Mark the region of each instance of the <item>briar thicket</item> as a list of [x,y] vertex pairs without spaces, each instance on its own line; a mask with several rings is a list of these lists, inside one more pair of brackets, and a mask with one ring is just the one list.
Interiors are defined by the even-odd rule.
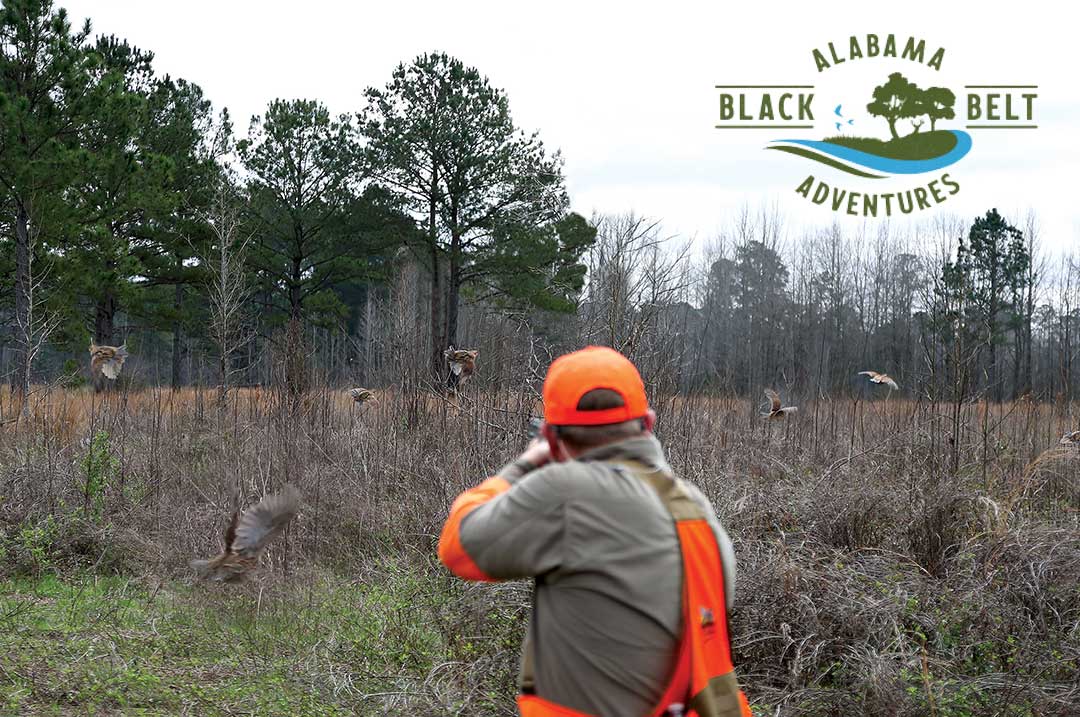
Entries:
[[[570,211],[560,156],[513,123],[507,97],[478,71],[438,52],[407,61],[340,116],[313,99],[275,100],[240,130],[189,81],[157,74],[151,53],[73,23],[47,0],[2,0],[0,26],[0,371],[11,384],[0,405],[0,712],[143,711],[150,713],[511,714],[513,677],[528,597],[523,586],[464,586],[450,579],[433,558],[435,535],[452,497],[519,449],[545,367],[557,353],[589,343],[612,345],[634,360],[644,374],[673,466],[709,494],[735,541],[740,577],[733,627],[735,658],[750,697],[761,714],[1067,715],[1080,698],[1077,451],[1071,444],[1045,451],[1072,429],[1080,367],[1080,259],[1046,252],[1035,215],[944,218],[922,224],[792,228],[768,207],[716,218],[724,231],[694,246],[631,212],[585,218]],[[187,587],[190,559],[220,551],[229,514],[290,483],[300,490],[301,512],[270,551],[259,586]],[[765,387],[799,409],[774,422],[758,417]],[[470,353],[467,371],[449,374],[447,356]]]

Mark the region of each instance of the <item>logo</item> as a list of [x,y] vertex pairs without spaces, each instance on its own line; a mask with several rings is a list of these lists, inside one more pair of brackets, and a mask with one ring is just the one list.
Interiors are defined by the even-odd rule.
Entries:
[[[794,190],[807,201],[853,216],[886,217],[911,214],[941,205],[960,192],[961,162],[975,150],[972,130],[1037,129],[1034,112],[1038,86],[1031,84],[969,84],[954,88],[938,80],[947,55],[945,47],[931,48],[922,38],[869,34],[811,49],[808,57],[828,88],[810,84],[718,85],[720,114],[716,129],[771,130],[775,136],[765,148],[785,153],[810,171]],[[829,109],[820,112],[815,99]]]

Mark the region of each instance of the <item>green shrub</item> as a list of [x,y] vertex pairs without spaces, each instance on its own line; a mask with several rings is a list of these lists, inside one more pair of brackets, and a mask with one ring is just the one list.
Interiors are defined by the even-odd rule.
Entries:
[[93,437],[81,464],[83,475],[82,491],[84,496],[84,512],[96,521],[101,519],[104,509],[105,492],[119,468],[119,461],[112,453],[108,431],[100,430]]
[[48,516],[44,521],[35,524],[25,523],[6,535],[0,534],[0,565],[8,566],[16,573],[39,575],[49,572],[54,566],[54,547],[60,532],[60,528],[52,516]]
[[64,375],[60,380],[61,385],[66,388],[78,388],[87,384],[87,380],[83,373],[82,368],[78,360],[74,358],[69,358],[64,362],[63,369]]

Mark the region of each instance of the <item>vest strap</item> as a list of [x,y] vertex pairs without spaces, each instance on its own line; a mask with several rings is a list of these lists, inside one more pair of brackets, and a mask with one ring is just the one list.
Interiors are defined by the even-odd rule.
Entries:
[[[739,687],[730,659],[719,550],[703,509],[692,497],[684,482],[662,469],[654,468],[636,460],[624,459],[610,462],[621,472],[641,480],[653,488],[674,521],[678,535],[684,573],[682,595],[683,631],[676,662],[663,696],[649,717],[661,717],[668,713],[669,706],[687,702],[688,717],[752,717],[748,702]],[[521,693],[517,701],[521,717],[586,717],[590,716],[545,700],[535,694],[535,647],[531,628],[525,639],[519,684]],[[531,627],[536,623],[535,582]],[[691,620],[701,620],[701,626],[691,624]],[[694,613],[693,605],[698,605],[699,615]]]

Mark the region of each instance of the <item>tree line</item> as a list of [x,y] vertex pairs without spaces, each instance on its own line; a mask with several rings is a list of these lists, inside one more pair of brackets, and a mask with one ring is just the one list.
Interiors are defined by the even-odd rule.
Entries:
[[774,206],[756,209],[743,208],[702,252],[692,253],[663,242],[660,226],[633,214],[602,218],[581,310],[582,331],[591,339],[618,347],[648,366],[653,380],[676,391],[712,385],[718,392],[759,396],[763,387],[779,387],[801,397],[851,396],[883,391],[856,374],[864,369],[885,372],[896,379],[907,396],[957,404],[977,397],[1000,401],[1025,396],[1067,402],[1075,398],[1080,317],[1080,254],[1051,256],[1044,248],[1036,214],[1009,219],[993,208],[970,220],[942,215],[930,223],[898,225],[875,221],[847,231],[839,225],[790,229]]
[[112,36],[92,36],[89,21],[78,28],[49,0],[4,0],[0,10],[0,367],[14,391],[28,396],[35,384],[57,380],[76,385],[86,376],[87,344],[127,345],[134,358],[123,379],[136,384],[229,385],[278,383],[298,391],[312,385],[435,386],[446,378],[442,353],[449,345],[479,349],[477,382],[493,388],[537,383],[553,354],[588,342],[612,345],[639,362],[654,389],[715,390],[753,396],[770,385],[808,397],[866,391],[853,374],[865,368],[889,372],[909,394],[958,401],[977,394],[1001,400],[1026,394],[1069,399],[1077,377],[1080,264],[1074,257],[1049,258],[1041,247],[1036,216],[1004,218],[995,209],[969,221],[946,217],[925,225],[866,224],[860,229],[788,227],[774,208],[739,211],[706,247],[664,235],[661,223],[632,213],[583,216],[570,211],[561,155],[514,123],[507,95],[476,69],[437,51],[400,64],[383,85],[366,89],[362,106],[336,116],[317,99],[275,99],[239,133],[226,109],[216,109],[194,82],[155,73],[153,54]]
[[[196,84],[153,72],[153,54],[109,35],[92,39],[89,20],[79,29],[49,0],[4,0],[0,14],[0,172],[5,287],[5,359],[15,387],[29,391],[35,357],[52,347],[74,351],[89,342],[112,345],[149,332],[171,336],[172,384],[183,383],[183,355],[204,338],[215,344],[227,368],[245,346],[279,345],[288,356],[311,350],[303,338],[310,327],[346,331],[357,326],[355,308],[386,284],[396,258],[406,257],[423,266],[429,279],[430,369],[441,367],[441,347],[456,340],[462,292],[483,286],[501,301],[569,310],[584,273],[575,269],[593,234],[585,221],[569,213],[561,156],[513,124],[506,95],[476,70],[442,53],[426,54],[398,67],[384,87],[367,89],[365,107],[335,116],[317,99],[273,100],[239,137],[226,110],[216,111]],[[551,267],[545,275],[528,272],[538,261]],[[291,386],[304,383],[284,362]]]

